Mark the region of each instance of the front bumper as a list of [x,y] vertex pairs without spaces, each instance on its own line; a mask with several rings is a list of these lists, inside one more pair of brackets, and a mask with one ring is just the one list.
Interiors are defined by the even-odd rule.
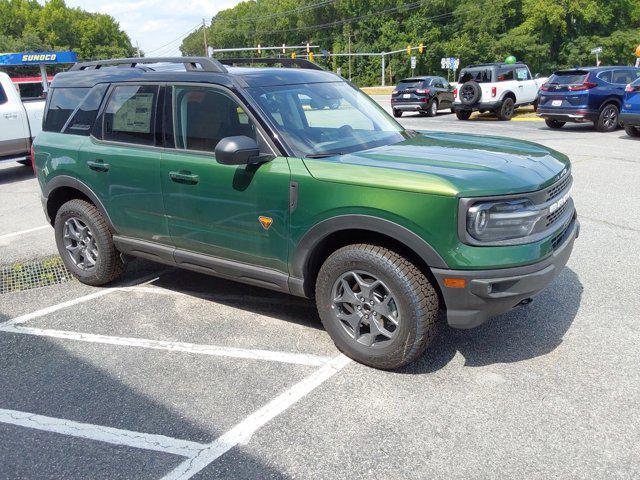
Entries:
[[563,122],[575,122],[577,123],[585,121],[596,121],[600,112],[581,108],[572,109],[562,108],[548,108],[538,107],[537,116],[547,119],[551,119]]
[[[440,287],[446,307],[448,324],[454,328],[467,329],[479,326],[491,317],[508,311],[534,296],[545,288],[559,274],[566,264],[571,254],[575,239],[579,236],[580,225],[576,217],[564,231],[560,244],[548,258],[536,264],[513,268],[478,271],[466,271],[442,269],[431,269]],[[445,286],[445,279],[465,279],[465,288],[453,288]]]
[[627,125],[636,126],[640,126],[640,113],[633,113],[625,112],[623,111],[620,115],[620,119],[623,124]]

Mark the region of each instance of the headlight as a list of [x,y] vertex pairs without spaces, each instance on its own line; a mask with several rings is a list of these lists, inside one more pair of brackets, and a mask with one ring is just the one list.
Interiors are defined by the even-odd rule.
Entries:
[[519,200],[496,202],[483,202],[474,204],[467,212],[466,224],[468,233],[478,241],[487,242],[492,242],[520,238],[530,235],[541,216],[541,211],[533,205],[531,201],[525,199]]

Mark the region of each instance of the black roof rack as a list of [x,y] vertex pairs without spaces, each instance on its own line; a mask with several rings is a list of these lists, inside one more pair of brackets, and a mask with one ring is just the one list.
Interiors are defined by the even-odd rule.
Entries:
[[219,62],[228,66],[254,64],[276,65],[279,64],[286,68],[298,67],[300,68],[318,70],[323,70],[325,69],[315,63],[305,59],[279,58],[248,58],[230,58],[220,59]]
[[217,60],[205,57],[144,57],[142,58],[126,58],[106,60],[101,60],[76,63],[70,69],[70,71],[97,69],[109,66],[135,67],[140,65],[156,63],[179,63],[184,64],[186,71],[199,71],[223,73],[227,72],[226,68]]
[[477,64],[470,64],[465,67],[466,68],[472,68],[490,66],[505,66],[520,65],[524,65],[524,62],[520,61],[518,61],[514,63],[500,62],[485,63]]

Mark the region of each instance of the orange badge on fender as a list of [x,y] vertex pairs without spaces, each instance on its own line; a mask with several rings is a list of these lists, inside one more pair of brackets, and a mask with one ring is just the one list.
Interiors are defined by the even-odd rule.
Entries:
[[273,223],[273,219],[270,217],[263,216],[259,216],[258,218],[260,223],[265,230],[268,230],[272,224]]

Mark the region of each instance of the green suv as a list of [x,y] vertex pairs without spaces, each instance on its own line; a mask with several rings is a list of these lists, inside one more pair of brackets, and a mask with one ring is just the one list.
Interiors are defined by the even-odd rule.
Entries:
[[99,286],[113,281],[123,273],[126,259],[134,256],[316,300],[319,316],[338,349],[359,362],[382,369],[396,368],[417,359],[434,338],[440,317],[456,328],[473,328],[496,315],[528,302],[560,273],[570,255],[579,227],[570,191],[573,182],[567,156],[533,143],[496,137],[407,131],[363,93],[338,76],[305,61],[261,59],[264,68],[248,68],[239,61],[218,61],[206,58],[173,58],[169,59],[128,59],[78,64],[55,77],[47,101],[43,130],[34,142],[34,164],[46,214],[55,229],[56,243],[66,265],[81,282]]

